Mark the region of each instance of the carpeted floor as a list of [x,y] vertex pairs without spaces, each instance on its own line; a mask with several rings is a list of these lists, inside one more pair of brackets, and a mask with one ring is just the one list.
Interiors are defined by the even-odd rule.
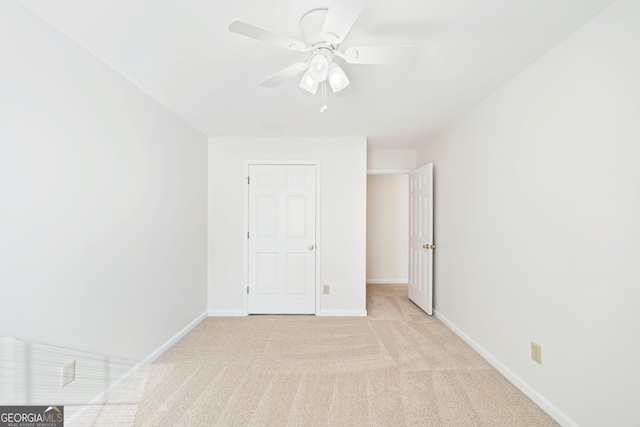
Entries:
[[193,426],[456,426],[557,426],[553,420],[437,319],[425,314],[407,299],[407,287],[402,285],[370,285],[367,289],[368,318],[332,318],[309,316],[279,316],[263,315],[240,318],[208,318],[169,350],[118,395],[86,421],[86,425]]

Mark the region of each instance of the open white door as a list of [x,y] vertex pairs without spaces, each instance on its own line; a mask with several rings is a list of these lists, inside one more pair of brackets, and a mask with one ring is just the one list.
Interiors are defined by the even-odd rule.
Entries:
[[248,314],[315,314],[316,274],[316,165],[272,165],[249,165],[249,188],[248,279]]
[[432,315],[433,293],[432,287],[433,277],[433,250],[435,246],[433,240],[433,164],[427,164],[415,170],[409,174],[409,204],[409,282],[408,293],[409,299],[430,315]]

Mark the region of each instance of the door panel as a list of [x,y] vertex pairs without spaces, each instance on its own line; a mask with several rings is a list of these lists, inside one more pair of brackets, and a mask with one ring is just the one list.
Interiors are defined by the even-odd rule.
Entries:
[[257,235],[262,238],[270,237],[275,238],[277,234],[277,199],[273,196],[257,196],[256,201],[257,229]]
[[433,241],[433,164],[428,164],[417,169],[409,174],[410,205],[409,209],[410,219],[409,241],[410,246],[409,267],[409,298],[428,314],[432,314],[433,293],[432,289]]
[[288,253],[286,263],[286,295],[304,295],[305,293],[306,276],[305,272],[306,268],[306,261],[307,253]]
[[287,175],[287,188],[293,189],[296,188],[301,189],[299,188],[304,188],[306,185],[306,174],[302,173],[290,173],[288,174]]
[[275,295],[276,291],[277,254],[273,253],[260,253],[256,255],[256,283],[257,287],[256,292],[260,295]]
[[306,227],[305,220],[306,222],[306,197],[298,196],[287,196],[287,210],[286,214],[287,226],[287,237],[291,238],[296,237],[305,237]]
[[316,277],[316,252],[315,247],[316,217],[316,169],[314,165],[249,165],[249,232],[248,275],[249,281],[248,314],[315,314]]

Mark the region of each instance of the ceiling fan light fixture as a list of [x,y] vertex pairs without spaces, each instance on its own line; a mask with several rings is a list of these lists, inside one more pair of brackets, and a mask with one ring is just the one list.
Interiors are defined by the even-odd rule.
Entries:
[[[343,51],[339,50],[339,46],[348,34],[364,7],[366,0],[337,0],[331,2],[331,6],[312,9],[303,15],[299,23],[302,41],[236,20],[230,23],[228,28],[231,32],[292,50],[311,53],[309,60],[290,65],[260,83],[262,87],[273,88],[290,78],[304,74],[299,84],[300,88],[312,94],[316,94],[321,83],[323,99],[326,99],[327,80],[334,94],[343,90],[351,83],[343,69],[334,62],[334,56],[341,58],[350,64],[407,65],[413,57],[415,47],[410,45],[352,46]],[[326,111],[326,105],[322,111]]]
[[342,90],[347,87],[350,83],[343,69],[339,65],[335,63],[331,63],[329,67],[328,77],[329,83],[333,92],[336,93]]
[[310,71],[306,71],[308,72],[305,72],[300,82],[299,87],[310,93],[315,95],[317,91],[319,83],[313,79],[310,75]]
[[321,52],[316,53],[310,61],[308,73],[310,77],[314,80],[319,83],[324,81],[327,79],[329,68],[329,61],[326,56]]

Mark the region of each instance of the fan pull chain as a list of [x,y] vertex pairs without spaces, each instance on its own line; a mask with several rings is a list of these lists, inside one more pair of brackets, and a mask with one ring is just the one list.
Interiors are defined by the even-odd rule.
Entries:
[[322,82],[322,95],[323,105],[321,109],[320,110],[321,113],[323,113],[327,110],[326,99],[326,80]]

